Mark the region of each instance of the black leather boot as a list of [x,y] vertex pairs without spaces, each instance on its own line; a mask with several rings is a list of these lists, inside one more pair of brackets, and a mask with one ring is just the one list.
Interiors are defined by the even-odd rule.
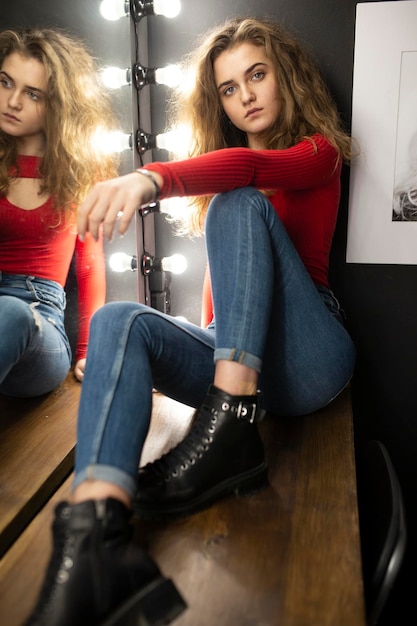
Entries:
[[164,578],[155,563],[137,546],[131,541],[130,513],[122,503],[113,499],[96,501],[92,500],[73,505],[63,502],[56,509],[53,530],[53,551],[38,602],[26,626],[128,626],[140,624],[154,626],[168,624],[187,607],[171,581]]
[[218,389],[212,385],[201,407],[197,412],[189,432],[183,441],[158,460],[140,469],[138,476],[138,493],[133,505],[135,515],[142,519],[169,519],[192,514],[206,507],[221,497],[233,493],[240,496],[248,495],[261,489],[267,482],[267,466],[263,446],[256,423],[262,419],[264,413],[259,405],[259,396],[232,396]]

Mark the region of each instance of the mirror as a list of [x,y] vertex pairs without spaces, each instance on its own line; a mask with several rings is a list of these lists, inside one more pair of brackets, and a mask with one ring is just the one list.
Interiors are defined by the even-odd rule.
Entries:
[[[96,58],[99,65],[110,65],[129,68],[131,64],[130,33],[130,19],[124,19],[117,22],[108,22],[101,17],[99,10],[100,0],[85,2],[85,0],[73,0],[69,2],[62,0],[43,0],[37,3],[30,0],[17,0],[12,3],[2,2],[0,8],[0,29],[35,26],[63,29],[85,41],[92,56]],[[106,263],[107,301],[122,300],[138,300],[138,278],[136,273],[130,272],[116,274],[110,270],[107,261],[115,244],[105,242]],[[124,132],[131,133],[133,125],[132,108],[132,89],[128,87],[112,91],[111,95],[116,115]],[[71,343],[75,343],[77,320],[76,283],[70,271],[66,289],[67,295],[66,324]],[[117,249],[132,255],[136,253],[135,229],[131,228],[126,236],[117,242]],[[134,150],[126,150],[121,153],[120,174],[130,172],[134,166]]]

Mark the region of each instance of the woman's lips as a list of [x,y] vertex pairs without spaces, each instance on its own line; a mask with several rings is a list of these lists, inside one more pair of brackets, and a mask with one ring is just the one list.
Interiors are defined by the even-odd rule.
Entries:
[[252,116],[256,114],[262,110],[259,108],[255,108],[253,109],[252,109],[247,112],[245,117],[247,118]]
[[14,122],[19,122],[19,119],[13,115],[12,115],[8,113],[4,113],[3,116],[5,119]]

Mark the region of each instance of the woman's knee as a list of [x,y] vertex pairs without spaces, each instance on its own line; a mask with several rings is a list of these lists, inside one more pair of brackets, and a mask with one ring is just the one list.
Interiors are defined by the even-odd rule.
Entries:
[[2,333],[15,330],[17,327],[20,331],[26,328],[32,328],[37,325],[38,316],[35,305],[30,305],[16,297],[5,295],[0,297],[0,328]]
[[161,321],[162,314],[147,305],[141,303],[125,301],[117,302],[107,303],[96,312],[91,320],[90,333],[91,341],[95,341],[97,337],[104,336],[123,339],[134,329],[137,331],[143,329],[145,333],[152,334],[153,330],[159,328],[166,320]]
[[228,220],[233,224],[236,224],[239,217],[243,215],[246,217],[251,213],[266,221],[271,212],[275,219],[277,216],[275,210],[264,194],[253,187],[244,187],[216,195],[211,201],[208,210],[206,220],[206,230],[216,228],[217,226],[224,227]]
[[255,199],[265,199],[265,196],[260,191],[253,187],[242,187],[218,194],[214,196],[209,205],[208,212],[218,211],[222,209],[229,210],[235,206],[238,210],[244,203],[248,203]]
[[141,312],[144,308],[145,310],[149,307],[140,303],[127,301],[118,301],[106,304],[96,311],[93,316],[91,322],[91,327],[103,324],[114,324],[118,326],[121,324],[125,324],[127,319],[133,314],[131,313]]

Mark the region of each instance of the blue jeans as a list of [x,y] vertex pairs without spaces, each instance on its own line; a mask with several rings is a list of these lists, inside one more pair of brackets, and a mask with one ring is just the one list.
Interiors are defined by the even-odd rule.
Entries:
[[328,404],[348,383],[352,375],[355,357],[354,346],[341,321],[341,312],[337,301],[329,290],[315,285],[308,274],[274,209],[265,196],[252,188],[243,188],[216,196],[211,202],[206,221],[206,240],[213,292],[215,321],[206,329],[173,318],[141,304],[130,302],[109,303],[97,312],[92,320],[88,356],[79,409],[75,486],[89,478],[113,482],[133,496],[136,488],[136,476],[142,448],[148,431],[152,405],[152,387],[187,405],[199,407],[214,376],[215,361],[226,358],[248,365],[259,372],[259,387],[262,391],[264,407],[274,413],[289,416],[310,413]]
[[21,397],[32,397],[44,394],[55,388],[67,375],[71,362],[71,352],[64,326],[65,293],[61,285],[53,281],[27,276],[0,273],[0,393]]

